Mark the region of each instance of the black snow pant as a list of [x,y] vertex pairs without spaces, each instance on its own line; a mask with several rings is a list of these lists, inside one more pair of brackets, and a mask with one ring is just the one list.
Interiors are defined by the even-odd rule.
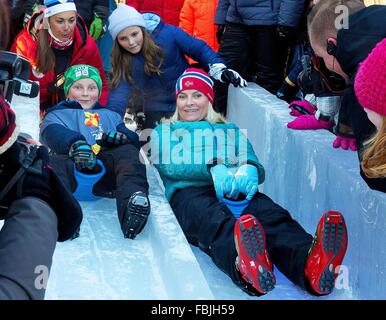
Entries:
[[[106,169],[106,174],[93,186],[93,194],[102,197],[116,198],[118,216],[121,228],[127,203],[132,194],[138,191],[143,191],[147,196],[149,187],[147,181],[146,172],[146,168],[143,160],[140,160],[140,154],[137,148],[130,144],[126,144],[120,146],[103,149],[97,156],[103,163]],[[74,162],[65,155],[54,155],[49,158],[53,169],[70,191],[75,193],[77,186],[77,182],[74,173]]]
[[26,197],[14,201],[9,208],[6,214],[3,227],[0,232],[0,300],[6,300],[44,299],[45,291],[49,273],[52,263],[52,258],[58,237],[57,224],[57,216],[50,206],[45,202],[40,199],[33,197]]
[[[225,60],[227,67],[239,72],[242,77],[249,81],[253,81],[275,95],[284,80],[285,67],[287,56],[288,58],[289,45],[278,40],[276,33],[276,26],[250,26],[239,24],[227,24],[220,46],[218,53]],[[218,112],[226,114],[227,107],[228,85],[216,80],[214,88],[215,94],[214,109]]]
[[[237,256],[234,240],[234,226],[236,219],[226,205],[218,200],[213,186],[206,186],[202,187],[190,187],[176,191],[170,202],[172,208],[187,239],[192,245],[197,246],[212,258],[213,262],[224,272],[229,276],[236,285],[240,285],[240,277],[235,268],[235,260]],[[267,196],[258,191],[248,206],[244,209],[243,214],[251,214],[258,219],[265,231],[268,252],[273,263],[287,278],[307,291],[312,293],[304,272],[309,249],[312,243],[313,237],[309,234],[293,219],[287,211],[275,203]]]

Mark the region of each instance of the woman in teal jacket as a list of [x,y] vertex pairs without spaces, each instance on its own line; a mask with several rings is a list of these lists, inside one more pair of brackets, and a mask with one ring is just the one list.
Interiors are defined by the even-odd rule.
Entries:
[[[331,293],[334,283],[347,248],[347,231],[343,216],[338,211],[327,211],[320,220],[314,239],[282,208],[265,195],[258,191],[258,185],[264,181],[265,173],[248,140],[238,127],[224,121],[221,116],[213,111],[213,82],[203,70],[190,68],[181,75],[176,84],[176,111],[173,116],[156,127],[151,136],[151,161],[158,169],[165,186],[167,198],[189,242],[207,253],[218,267],[228,275],[234,283],[250,294],[259,295],[264,294],[273,289],[276,281],[273,271],[273,262],[286,277],[312,294],[321,295]],[[238,218],[225,204],[230,199],[246,199],[249,203]],[[325,239],[322,246],[321,239]]]

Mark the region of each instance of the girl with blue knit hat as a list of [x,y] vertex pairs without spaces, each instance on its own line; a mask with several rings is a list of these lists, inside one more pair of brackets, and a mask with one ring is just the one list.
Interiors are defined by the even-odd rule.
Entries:
[[151,13],[140,14],[135,8],[119,3],[117,7],[109,17],[109,31],[114,41],[111,57],[112,67],[112,87],[109,97],[109,104],[114,105],[124,110],[130,105],[136,112],[140,111],[145,113],[146,118],[144,126],[151,128],[164,116],[173,114],[175,110],[174,88],[178,77],[189,65],[187,57],[192,58],[205,68],[209,69],[211,77],[222,82],[231,83],[235,86],[246,86],[246,82],[238,73],[225,67],[223,60],[203,41],[192,37],[178,27],[164,23],[158,15]]
[[92,195],[116,198],[118,217],[124,237],[133,239],[144,227],[150,212],[150,203],[148,197],[148,186],[145,165],[140,161],[139,148],[139,140],[137,134],[126,128],[123,122],[123,115],[118,108],[110,107],[102,107],[98,100],[102,89],[102,81],[98,71],[95,67],[81,64],[72,66],[64,73],[64,91],[67,99],[47,111],[42,123],[40,136],[43,143],[50,148],[54,154],[51,158],[51,165],[70,191],[75,192],[79,187],[74,175],[78,173],[83,176],[91,175],[100,173],[103,169],[99,162],[100,160],[106,170],[106,174],[96,182],[92,189]]
[[85,63],[96,67],[99,71],[101,75],[103,86],[100,100],[103,106],[107,103],[108,88],[103,68],[103,64],[96,44],[94,40],[89,34],[86,26],[82,18],[77,14],[77,10],[73,0],[44,0],[45,7],[32,15],[25,27],[16,38],[11,49],[13,51],[29,60],[32,66],[30,79],[39,82],[40,86],[40,107],[42,114],[48,108],[54,106],[65,98],[63,89],[64,73],[68,67],[81,63]]

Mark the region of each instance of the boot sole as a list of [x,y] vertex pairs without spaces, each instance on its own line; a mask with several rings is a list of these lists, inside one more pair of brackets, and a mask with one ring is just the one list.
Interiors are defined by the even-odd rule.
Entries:
[[240,223],[238,221],[242,239],[241,244],[245,246],[247,254],[249,259],[257,262],[258,266],[258,274],[257,281],[247,274],[243,275],[244,279],[250,283],[253,287],[261,293],[265,294],[273,289],[276,282],[273,272],[268,269],[261,261],[262,260],[258,257],[265,254],[264,253],[266,246],[264,238],[262,231],[258,225],[251,228],[246,229],[241,221]]
[[345,244],[343,239],[347,239],[347,231],[343,224],[344,222],[343,218],[340,214],[338,219],[337,215],[331,216],[328,211],[323,230],[322,245],[326,255],[332,255],[323,271],[323,272],[318,282],[318,286],[321,294],[327,294],[331,293],[334,288],[337,275],[335,274],[335,270],[336,266],[333,265],[333,260],[344,251],[345,252],[347,248],[347,241]]
[[147,220],[150,213],[149,201],[146,196],[137,195],[129,205],[129,209],[126,213],[123,224],[125,229],[124,236],[125,238],[134,239],[138,233],[142,230],[145,225]]

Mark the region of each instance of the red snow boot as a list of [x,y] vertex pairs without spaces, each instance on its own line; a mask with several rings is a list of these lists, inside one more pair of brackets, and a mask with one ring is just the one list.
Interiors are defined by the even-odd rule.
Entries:
[[248,214],[242,216],[236,221],[234,229],[235,244],[238,255],[236,262],[236,268],[240,273],[242,277],[246,282],[251,284],[260,294],[265,294],[273,289],[276,281],[273,271],[273,267],[266,249],[266,237],[262,226],[254,216]]
[[348,243],[347,231],[345,221],[342,214],[337,211],[329,211],[323,215],[318,224],[314,240],[311,246],[306,264],[305,273],[313,290],[317,293],[321,295],[329,294],[333,290],[336,278],[339,272],[339,266],[341,265],[345,255]]

